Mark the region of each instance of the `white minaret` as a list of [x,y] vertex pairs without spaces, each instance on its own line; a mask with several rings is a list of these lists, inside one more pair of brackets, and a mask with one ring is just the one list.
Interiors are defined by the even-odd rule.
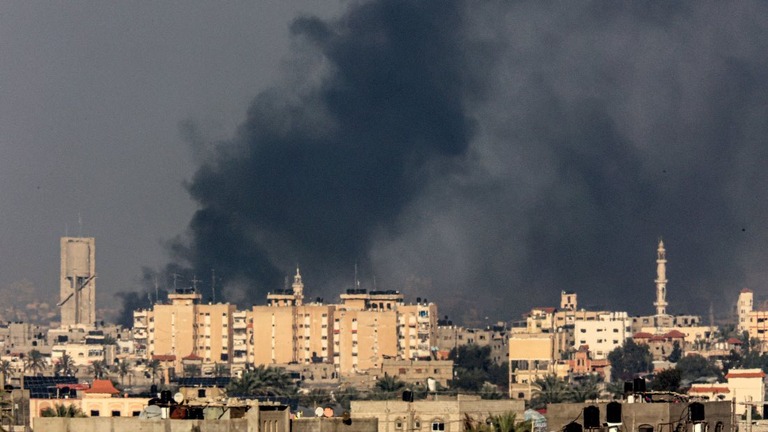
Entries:
[[300,273],[299,267],[297,265],[296,274],[294,277],[294,281],[292,285],[292,288],[295,300],[295,306],[301,306],[303,302],[303,289],[304,287]]
[[656,315],[659,316],[667,315],[666,311],[666,307],[668,304],[666,300],[666,286],[667,282],[666,275],[666,258],[664,245],[662,240],[660,238],[657,251],[657,277],[655,281],[656,287],[656,302],[653,303],[656,308]]

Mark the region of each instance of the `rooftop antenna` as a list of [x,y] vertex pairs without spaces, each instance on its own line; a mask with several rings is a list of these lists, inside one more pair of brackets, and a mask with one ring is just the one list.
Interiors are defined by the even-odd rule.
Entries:
[[196,279],[196,275],[193,275],[193,277],[191,281],[192,283],[192,287],[194,292],[197,292],[197,282],[199,282],[201,281]]
[[82,219],[81,214],[82,213],[78,212],[78,224],[79,228],[78,237],[82,237]]
[[358,273],[357,262],[355,262],[354,269],[354,287],[357,289],[359,289],[360,285],[360,283],[358,279]]
[[376,290],[377,290],[376,280],[376,276],[374,274],[373,277],[373,289]]
[[212,296],[212,300],[214,304],[216,302],[215,289],[215,269],[212,268],[211,270],[212,278],[211,286]]
[[182,276],[177,273],[174,273],[172,274],[173,278],[173,283],[174,293],[177,289],[177,281],[180,276]]

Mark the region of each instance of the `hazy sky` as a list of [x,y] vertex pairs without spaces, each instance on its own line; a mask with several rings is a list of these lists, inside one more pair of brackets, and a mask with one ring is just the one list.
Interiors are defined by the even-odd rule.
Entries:
[[765,294],[768,131],[768,5],[761,2],[485,2],[392,0],[360,2],[4,2],[0,13],[0,288],[25,278],[56,298],[60,235],[96,236],[99,304],[114,307],[114,292],[143,291],[155,272],[164,284],[172,272],[209,281],[212,267],[221,278],[219,295],[242,304],[257,303],[300,263],[309,295],[332,299],[351,284],[356,262],[363,286],[397,289],[438,302],[442,311],[460,320],[513,319],[532,306],[556,305],[560,290],[578,291],[582,305],[623,309],[635,314],[653,312],[656,243],[661,236],[668,246],[669,311],[728,314],[738,291],[745,286]]

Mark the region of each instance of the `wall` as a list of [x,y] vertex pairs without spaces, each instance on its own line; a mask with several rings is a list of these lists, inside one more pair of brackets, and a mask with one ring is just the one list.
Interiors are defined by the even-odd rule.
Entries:
[[348,424],[344,424],[342,418],[303,418],[301,419],[296,419],[292,421],[291,432],[377,432],[378,428],[378,420],[374,418],[362,419],[354,419]]

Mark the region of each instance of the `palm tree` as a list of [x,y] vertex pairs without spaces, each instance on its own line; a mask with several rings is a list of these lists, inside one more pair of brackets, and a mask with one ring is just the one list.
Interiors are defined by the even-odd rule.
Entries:
[[101,379],[104,375],[106,371],[106,366],[104,362],[99,360],[95,360],[97,361],[93,361],[90,367],[91,372],[92,372],[95,379]]
[[152,384],[155,384],[156,377],[157,377],[160,370],[161,370],[161,366],[160,361],[156,359],[153,359],[147,363],[147,369],[150,371],[152,379]]
[[255,396],[269,396],[274,397],[291,396],[295,395],[298,390],[290,375],[282,368],[268,367],[261,365],[253,369],[247,370],[243,373],[241,378],[231,381],[227,388],[227,392],[234,395]]
[[10,361],[6,360],[4,360],[0,362],[0,374],[2,374],[5,382],[7,382],[13,372],[13,368]]
[[54,367],[54,374],[57,376],[61,375],[68,376],[73,376],[76,372],[74,361],[69,355],[63,354],[61,358],[57,361]]
[[576,402],[584,402],[589,400],[598,399],[600,392],[600,385],[602,381],[598,375],[592,374],[580,379],[572,388],[571,401]]
[[377,380],[374,386],[373,391],[371,394],[371,398],[375,400],[381,400],[394,399],[399,391],[404,390],[407,384],[394,376],[386,375]]
[[568,385],[564,380],[559,378],[554,375],[550,375],[536,380],[533,384],[535,387],[532,394],[531,407],[535,409],[542,408],[551,403],[558,403],[570,401],[572,397],[572,392]]
[[70,418],[77,417],[86,417],[80,408],[72,404],[66,405],[57,404],[53,408],[49,407],[41,411],[41,417],[66,417]]
[[25,370],[29,370],[36,374],[43,371],[46,367],[46,363],[43,355],[40,351],[36,350],[31,350],[28,354],[25,360]]
[[510,411],[502,414],[494,415],[490,417],[494,432],[532,432],[532,420],[517,421],[516,413]]
[[[118,363],[117,368],[117,373],[120,379],[121,387],[124,387],[124,377],[129,375],[129,379],[132,371],[131,366],[127,359],[125,359]],[[130,383],[130,378],[129,381]]]
[[301,404],[308,407],[315,407],[322,406],[328,404],[333,401],[330,393],[328,390],[316,388],[309,391],[308,393],[301,395],[299,399]]

